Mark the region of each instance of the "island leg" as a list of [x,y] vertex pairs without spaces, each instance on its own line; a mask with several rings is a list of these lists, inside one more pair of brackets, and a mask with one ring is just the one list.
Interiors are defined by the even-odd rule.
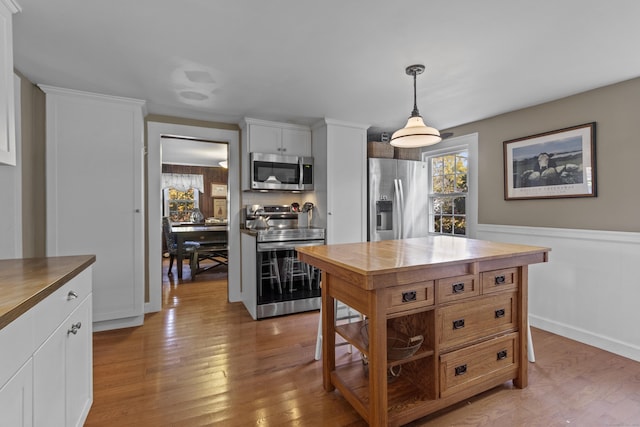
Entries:
[[322,308],[321,312],[322,318],[322,340],[323,374],[323,386],[325,390],[329,392],[334,390],[335,388],[331,381],[331,374],[335,369],[336,365],[335,358],[335,301],[331,294],[331,274],[324,272],[322,273],[323,281],[321,295],[321,300]]
[[520,277],[519,278],[520,288],[518,294],[518,311],[520,315],[518,320],[519,338],[518,371],[517,376],[513,381],[514,385],[519,388],[526,388],[528,384],[528,311],[528,266],[525,265],[518,268]]

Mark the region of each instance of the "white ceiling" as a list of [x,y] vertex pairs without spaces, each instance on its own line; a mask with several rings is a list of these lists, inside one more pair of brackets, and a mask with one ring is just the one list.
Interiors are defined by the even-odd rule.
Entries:
[[403,126],[413,107],[412,78],[404,73],[406,65],[424,63],[428,70],[418,78],[418,106],[427,124],[443,129],[639,76],[640,0],[327,0],[319,1],[287,0],[179,1],[171,0],[16,0],[23,10],[14,16],[15,65],[31,82],[146,100],[149,113],[233,123],[245,117],[309,124],[323,117],[372,125],[374,130],[393,130]]

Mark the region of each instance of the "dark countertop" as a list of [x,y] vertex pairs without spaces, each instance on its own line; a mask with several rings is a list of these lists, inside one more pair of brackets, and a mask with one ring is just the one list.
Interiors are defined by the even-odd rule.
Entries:
[[81,255],[75,256],[0,260],[0,329],[5,327],[21,315],[68,282],[89,266],[94,263],[96,259],[95,255]]

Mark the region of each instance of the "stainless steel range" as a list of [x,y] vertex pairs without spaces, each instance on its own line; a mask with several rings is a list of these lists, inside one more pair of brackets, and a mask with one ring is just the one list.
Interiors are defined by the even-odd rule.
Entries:
[[243,302],[254,319],[258,319],[320,309],[320,274],[319,270],[298,260],[296,248],[302,246],[325,245],[325,228],[299,227],[298,217],[309,213],[295,213],[290,205],[247,205],[243,210],[242,250],[243,262]]

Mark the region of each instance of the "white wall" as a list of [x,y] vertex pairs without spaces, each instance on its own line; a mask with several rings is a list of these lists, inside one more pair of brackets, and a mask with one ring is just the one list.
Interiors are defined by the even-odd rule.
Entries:
[[20,78],[14,75],[15,100],[16,136],[16,166],[11,166],[0,164],[0,201],[2,207],[0,210],[0,259],[18,258],[22,257],[22,183],[21,122],[20,109],[21,105],[20,98]]
[[640,279],[635,269],[640,260],[640,233],[495,225],[482,224],[478,226],[477,238],[481,239],[550,247],[549,262],[529,266],[529,317],[531,325],[635,360],[640,362]]

